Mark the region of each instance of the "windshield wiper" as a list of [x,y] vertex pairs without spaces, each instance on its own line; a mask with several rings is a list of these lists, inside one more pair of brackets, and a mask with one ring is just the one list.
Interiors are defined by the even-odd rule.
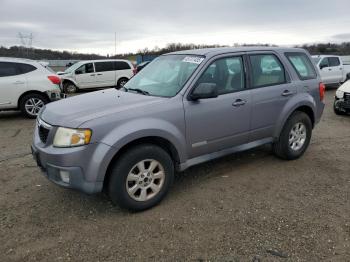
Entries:
[[127,92],[130,91],[132,91],[143,94],[144,95],[150,95],[150,93],[144,90],[136,88],[126,88],[124,87]]

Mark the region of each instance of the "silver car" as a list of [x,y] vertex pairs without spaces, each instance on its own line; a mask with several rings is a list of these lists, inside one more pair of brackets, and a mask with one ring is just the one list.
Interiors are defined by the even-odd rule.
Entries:
[[181,51],[160,56],[130,80],[121,90],[111,89],[80,95],[47,105],[38,116],[32,148],[33,155],[49,180],[61,186],[79,190],[89,194],[107,191],[112,201],[129,210],[140,211],[151,207],[159,203],[167,193],[173,181],[175,172],[182,171],[192,166],[229,154],[267,144],[273,144],[273,151],[278,157],[288,160],[296,159],[303,155],[309,144],[313,128],[320,120],[324,107],[324,87],[308,53],[302,49],[268,48],[252,47],[250,48],[224,48]]

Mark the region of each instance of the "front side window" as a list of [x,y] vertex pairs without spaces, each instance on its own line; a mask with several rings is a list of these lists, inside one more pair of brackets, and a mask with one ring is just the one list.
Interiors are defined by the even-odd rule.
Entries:
[[243,90],[245,87],[245,78],[243,61],[242,57],[231,57],[227,58],[219,59],[213,62],[205,71],[199,79],[196,85],[197,86],[202,83],[208,83],[215,84],[217,88],[218,94],[219,95],[230,93]]
[[16,65],[16,63],[8,62],[0,62],[0,77],[4,77],[13,76],[20,74],[19,68]]
[[286,83],[286,75],[283,67],[280,61],[275,55],[271,54],[259,54],[257,55],[250,55],[251,69],[252,83],[252,87],[259,87],[275,85]]
[[94,71],[93,63],[89,63],[85,64],[80,67],[75,71],[77,75],[78,74],[82,74],[93,73]]
[[96,72],[101,72],[114,71],[114,66],[113,62],[95,62],[95,68]]
[[340,62],[339,58],[335,57],[331,57],[327,58],[329,59],[329,66],[332,67],[340,66]]
[[157,58],[141,71],[128,81],[128,83],[124,86],[126,90],[137,90],[149,95],[165,97],[173,97],[180,91],[193,73],[203,61],[205,57],[192,55],[165,55]]
[[320,66],[319,64],[320,69],[324,68],[329,67],[329,59],[327,58],[323,58],[320,63]]
[[301,80],[314,79],[316,78],[316,73],[311,61],[310,60],[305,54],[301,53],[286,53],[286,55],[289,61],[292,65]]

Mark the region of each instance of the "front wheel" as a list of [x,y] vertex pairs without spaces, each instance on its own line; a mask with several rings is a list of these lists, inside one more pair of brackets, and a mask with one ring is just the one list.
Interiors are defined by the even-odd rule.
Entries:
[[65,93],[70,94],[76,93],[78,89],[73,83],[67,82],[69,83],[65,83],[63,89]]
[[335,100],[333,106],[334,113],[337,115],[344,115],[345,113],[345,112],[340,110],[338,103],[340,101]]
[[29,118],[36,118],[39,112],[44,105],[49,102],[48,98],[43,95],[36,93],[32,93],[34,94],[28,94],[26,95],[22,98],[21,99],[19,103],[19,107],[23,115],[24,115]]
[[308,115],[303,112],[296,111],[289,117],[283,128],[279,138],[273,145],[273,150],[276,156],[283,159],[288,160],[293,160],[298,158],[302,156],[306,150],[310,142],[312,133],[312,123]]
[[141,211],[152,207],[158,204],[165,196],[169,190],[174,178],[174,167],[173,162],[168,153],[158,146],[145,144],[133,147],[124,153],[117,161],[111,171],[108,187],[109,195],[113,203],[117,204],[123,208],[133,211]]
[[124,86],[128,81],[128,79],[126,78],[121,78],[120,80],[119,78],[117,85],[117,89],[123,88]]

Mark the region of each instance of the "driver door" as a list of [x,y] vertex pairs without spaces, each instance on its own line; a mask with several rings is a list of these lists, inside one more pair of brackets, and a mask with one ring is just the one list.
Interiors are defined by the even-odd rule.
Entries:
[[96,76],[95,72],[94,65],[93,63],[87,63],[76,69],[75,74],[75,79],[77,83],[79,88],[88,88],[97,87],[96,80]]
[[201,99],[193,101],[184,99],[187,145],[190,158],[205,154],[211,153],[235,146],[247,143],[248,142],[250,126],[251,102],[250,90],[246,89],[246,81],[245,68],[243,56],[233,56],[218,59],[212,62],[197,81],[193,90],[201,83],[208,83],[215,84],[218,92],[218,97],[215,98]]

